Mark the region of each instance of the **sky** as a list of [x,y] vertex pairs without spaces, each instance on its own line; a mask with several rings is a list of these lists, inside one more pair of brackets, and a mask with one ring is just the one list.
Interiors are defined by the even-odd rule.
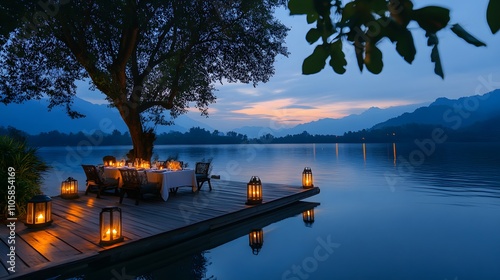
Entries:
[[[375,75],[365,70],[361,74],[358,68],[352,47],[344,45],[344,49],[348,63],[346,74],[338,75],[327,65],[320,73],[312,75],[301,75],[302,61],[313,52],[315,46],[306,42],[305,35],[316,24],[308,25],[305,16],[290,16],[288,10],[283,8],[276,11],[276,17],[290,29],[286,41],[286,45],[290,53],[288,57],[278,56],[275,65],[275,75],[266,83],[259,83],[255,88],[250,84],[234,83],[216,84],[216,103],[210,105],[208,118],[202,117],[197,109],[192,107],[187,116],[221,131],[228,131],[238,127],[249,126],[269,127],[275,129],[292,127],[296,125],[324,118],[339,118],[352,114],[358,114],[371,107],[387,108],[387,107],[434,101],[438,97],[456,98],[489,92],[500,87],[500,33],[492,35],[485,18],[488,0],[468,1],[421,0],[414,1],[415,9],[430,5],[442,6],[451,9],[451,24],[458,23],[466,30],[480,40],[486,43],[488,47],[477,47],[470,45],[458,37],[448,28],[439,32],[439,49],[445,77],[444,81],[434,73],[434,65],[430,60],[431,48],[426,45],[425,35],[416,24],[411,26],[417,52],[415,59],[411,65],[405,62],[397,53],[393,44],[386,39],[378,44],[383,53],[384,68],[381,74]],[[83,84],[78,88],[79,97],[92,102],[101,103],[103,94],[88,91],[87,86]]]

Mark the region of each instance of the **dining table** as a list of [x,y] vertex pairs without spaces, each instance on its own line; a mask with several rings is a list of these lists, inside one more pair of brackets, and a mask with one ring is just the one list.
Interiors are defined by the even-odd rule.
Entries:
[[[195,172],[193,169],[171,170],[164,169],[160,170],[154,169],[138,169],[140,175],[145,174],[149,183],[156,183],[160,184],[160,190],[161,196],[164,201],[167,201],[169,197],[169,193],[173,190],[177,188],[186,186],[191,187],[192,191],[196,193],[197,188]],[[103,176],[107,178],[119,178],[119,187],[122,187],[123,183],[121,176],[120,169],[123,168],[131,168],[129,167],[104,167],[104,172]]]

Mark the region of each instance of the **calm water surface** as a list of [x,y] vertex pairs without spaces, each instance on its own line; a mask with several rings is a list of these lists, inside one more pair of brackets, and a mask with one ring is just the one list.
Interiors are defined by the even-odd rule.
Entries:
[[[315,210],[315,221],[311,227],[305,226],[300,215],[281,220],[264,227],[264,244],[258,255],[252,254],[247,233],[214,248],[204,249],[174,261],[148,260],[154,265],[144,270],[128,267],[133,274],[125,273],[128,278],[145,279],[427,279],[500,279],[500,143],[445,143],[433,148],[432,144],[424,147],[407,144],[322,144],[159,146],[154,149],[161,160],[174,155],[193,167],[195,162],[205,158],[213,158],[213,174],[220,174],[223,179],[247,182],[253,174],[259,176],[264,183],[269,182],[299,185],[301,171],[306,165],[312,168],[316,185],[321,188],[321,193],[307,200],[321,203]],[[84,185],[85,177],[80,165],[100,163],[103,155],[110,154],[122,159],[130,147],[58,147],[39,149],[40,155],[56,167],[45,180],[45,193],[57,196],[60,182],[71,175]],[[102,277],[110,279],[119,275],[111,271]]]

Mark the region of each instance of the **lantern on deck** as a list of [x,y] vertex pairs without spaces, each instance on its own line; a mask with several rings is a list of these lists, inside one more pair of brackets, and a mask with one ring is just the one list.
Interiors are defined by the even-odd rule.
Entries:
[[45,195],[36,195],[28,201],[27,206],[27,216],[25,224],[28,228],[36,228],[45,226],[49,225],[53,222],[51,215],[52,205],[52,201],[50,197]]
[[255,176],[252,176],[248,184],[247,185],[247,200],[246,204],[249,205],[253,205],[262,203],[262,185],[259,177]]
[[65,199],[72,199],[77,198],[79,197],[78,192],[78,181],[71,177],[68,177],[68,179],[62,182],[61,185],[61,197]]
[[303,221],[306,227],[312,227],[312,225],[314,222],[314,208],[307,210],[302,213]]
[[263,245],[263,231],[262,229],[258,229],[256,230],[252,230],[249,234],[249,245],[252,249],[252,253],[255,255],[258,255]]
[[305,167],[302,173],[302,185],[304,189],[312,188],[314,187],[313,182],[313,178],[312,171],[310,167]]
[[101,210],[100,215],[100,245],[111,245],[123,241],[122,228],[122,219],[121,210],[119,207],[115,207],[109,206],[111,207],[106,207]]

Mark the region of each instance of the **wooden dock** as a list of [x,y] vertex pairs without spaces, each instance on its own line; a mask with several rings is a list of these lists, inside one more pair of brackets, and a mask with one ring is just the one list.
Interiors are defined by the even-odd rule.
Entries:
[[[297,203],[301,200],[319,193],[319,188],[305,189],[301,187],[267,183],[263,184],[263,204],[252,206],[246,206],[246,183],[239,182],[212,180],[214,189],[210,192],[207,187],[194,194],[188,188],[181,188],[177,194],[165,202],[156,199],[148,200],[141,200],[138,206],[134,205],[135,199],[124,198],[123,204],[118,204],[118,197],[110,195],[97,199],[94,194],[81,194],[79,199],[69,200],[53,197],[53,225],[40,229],[27,229],[22,222],[16,222],[16,262],[15,273],[9,272],[7,261],[9,250],[8,239],[9,231],[6,226],[0,227],[0,258],[2,262],[0,269],[0,278],[29,277],[33,279],[44,279],[62,275],[70,277],[85,271],[97,276],[100,270],[105,270],[109,275],[108,280],[114,277],[109,273],[110,267],[118,263],[137,262],[148,255],[157,254],[163,250],[178,250],[173,258],[179,258],[179,253],[190,252],[189,248],[211,245],[215,247],[249,232],[249,227],[264,226],[274,221],[298,214],[315,206],[311,203]],[[100,246],[99,241],[99,214],[102,208],[108,206],[119,206],[122,210],[124,242],[109,246]],[[208,243],[206,236],[211,236]]]

